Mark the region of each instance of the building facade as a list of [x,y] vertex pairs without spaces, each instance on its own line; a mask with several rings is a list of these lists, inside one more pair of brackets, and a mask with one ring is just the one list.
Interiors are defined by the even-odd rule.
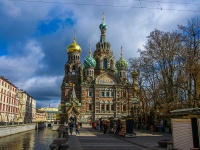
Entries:
[[13,84],[7,79],[2,76],[0,76],[0,122],[16,122],[18,117],[19,111],[19,100],[16,96],[16,93],[17,87]]
[[96,49],[93,54],[90,46],[88,52],[88,57],[84,59],[84,64],[82,65],[80,60],[82,51],[80,46],[76,42],[76,37],[72,44],[67,48],[68,59],[65,65],[65,73],[61,87],[61,117],[68,119],[73,118],[78,119],[81,121],[86,122],[90,120],[94,121],[101,118],[118,117],[126,116],[131,113],[134,97],[134,86],[128,81],[127,74],[128,62],[123,58],[122,47],[121,48],[120,59],[115,62],[114,54],[111,48],[111,44],[107,41],[106,36],[107,25],[106,24],[103,16],[102,22],[99,26],[100,32],[100,41],[96,43]]
[[36,100],[27,93],[21,89],[17,89],[16,97],[17,96],[19,100],[19,111],[18,122],[22,122],[27,123],[34,122],[36,118]]
[[24,91],[19,89],[7,79],[1,76],[0,77],[0,122],[21,122],[26,123],[33,122],[35,118],[36,108],[36,100],[29,95],[25,92]]
[[49,122],[56,122],[56,116],[58,113],[58,108],[42,108],[38,109],[38,112],[44,112],[44,113],[46,116],[46,121]]

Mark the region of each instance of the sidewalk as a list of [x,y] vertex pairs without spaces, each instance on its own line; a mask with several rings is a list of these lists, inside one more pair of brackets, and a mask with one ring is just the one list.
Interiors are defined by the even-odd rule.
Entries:
[[163,150],[166,150],[166,148],[160,148],[158,144],[159,141],[163,140],[167,140],[172,141],[172,135],[171,133],[159,132],[154,132],[147,130],[142,130],[134,129],[134,131],[136,134],[136,138],[127,138],[119,136],[116,137],[121,138],[125,140],[135,144],[144,148],[145,149]]
[[[134,138],[127,138],[120,136],[112,134],[108,134],[108,136],[114,136],[112,137],[118,138],[127,142],[129,142],[140,147],[142,148],[140,149],[157,150],[166,150],[166,148],[160,148],[157,142],[161,141],[162,140],[172,140],[172,135],[171,133],[159,132],[154,132],[147,130],[142,130],[134,129],[135,134],[136,132],[136,137]],[[92,136],[94,132],[100,132],[102,131],[93,130],[91,126],[88,124],[83,124],[83,128],[80,129],[80,134],[77,135],[76,136],[74,132],[73,135],[69,135],[69,150],[82,150],[82,149],[81,145],[78,139],[79,136],[87,137]],[[82,132],[83,131],[85,132]]]

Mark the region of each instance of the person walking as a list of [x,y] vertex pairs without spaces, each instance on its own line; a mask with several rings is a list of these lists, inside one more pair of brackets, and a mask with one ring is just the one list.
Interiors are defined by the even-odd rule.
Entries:
[[70,132],[71,136],[72,135],[74,126],[74,124],[75,123],[71,122],[69,124]]
[[79,132],[80,128],[80,123],[77,122],[76,125],[76,134],[80,134],[80,130]]
[[105,122],[103,126],[104,128],[104,134],[106,134],[108,129],[107,122]]

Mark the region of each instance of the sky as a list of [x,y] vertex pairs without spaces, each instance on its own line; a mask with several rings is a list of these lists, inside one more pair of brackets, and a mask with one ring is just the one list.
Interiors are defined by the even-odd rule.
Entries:
[[77,0],[0,0],[0,7],[0,76],[3,76],[19,88],[25,91],[37,100],[37,108],[44,107],[57,107],[61,98],[61,90],[60,88],[64,74],[64,66],[67,61],[67,48],[73,41],[74,36],[76,36],[77,42],[82,47],[81,61],[83,65],[84,58],[88,56],[89,43],[93,52],[96,48],[96,44],[100,39],[100,34],[99,25],[102,21],[102,15],[104,12],[105,20],[107,27],[107,40],[111,45],[111,49],[114,53],[116,62],[119,58],[121,45],[123,48],[123,57],[127,60],[130,58],[139,56],[138,49],[143,49],[143,45],[147,42],[147,36],[156,29],[163,31],[168,31],[177,30],[177,24],[186,25],[187,21],[200,15],[200,0],[125,0],[89,0],[85,1]]

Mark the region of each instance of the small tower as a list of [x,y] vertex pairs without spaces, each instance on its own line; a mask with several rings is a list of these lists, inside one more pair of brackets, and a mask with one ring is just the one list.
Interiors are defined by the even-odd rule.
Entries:
[[103,22],[99,25],[100,31],[101,29],[100,43],[102,43],[106,42],[106,32],[107,26],[105,22],[103,21],[105,21],[104,14],[103,12],[102,21]]
[[96,62],[94,58],[92,56],[91,46],[89,44],[89,53],[88,57],[84,60],[84,64],[85,76],[85,80],[93,80],[94,78],[94,69],[96,66]]
[[70,85],[70,83],[73,83],[77,85],[77,84],[81,82],[82,72],[82,67],[80,59],[81,52],[81,48],[76,42],[76,37],[74,37],[74,39],[73,43],[69,46],[68,45],[67,51],[68,57],[68,61],[65,65],[65,73],[64,82]]
[[126,75],[126,71],[128,67],[128,62],[123,58],[122,47],[121,48],[120,58],[116,63],[116,69],[117,67],[119,77],[124,78],[128,77]]

